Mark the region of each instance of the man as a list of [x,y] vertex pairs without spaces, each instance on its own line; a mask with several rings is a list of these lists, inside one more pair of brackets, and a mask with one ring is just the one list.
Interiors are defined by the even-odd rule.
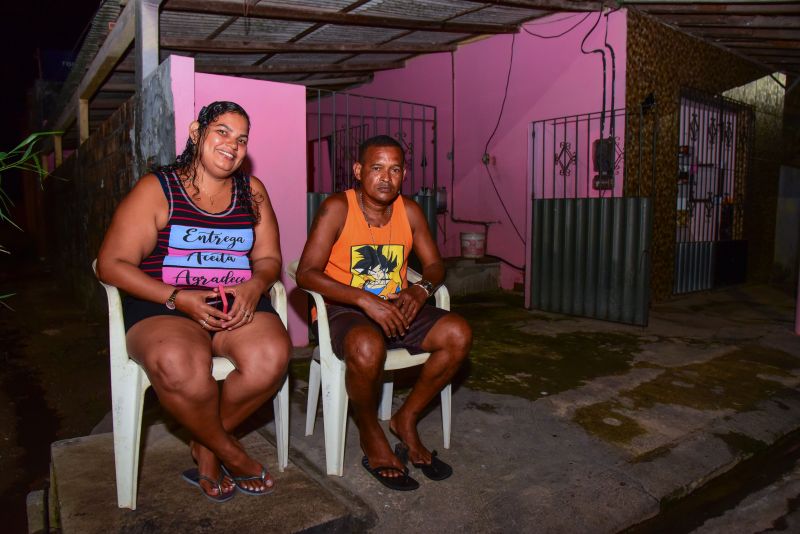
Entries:
[[[365,455],[361,464],[382,484],[395,490],[412,490],[418,487],[417,481],[410,477],[405,463],[409,461],[431,480],[442,480],[450,476],[453,469],[424,446],[417,431],[417,422],[422,411],[451,379],[469,352],[472,340],[471,330],[463,318],[425,303],[444,279],[444,266],[420,206],[400,194],[405,175],[404,152],[400,144],[389,136],[376,136],[362,143],[353,171],[361,187],[330,196],[319,208],[297,270],[297,282],[301,287],[321,293],[326,299],[333,351],[346,363],[345,383]],[[412,353],[431,352],[412,391],[390,422],[390,431],[401,440],[393,452],[377,418],[377,408],[387,348],[405,347]],[[410,286],[406,279],[408,256],[413,248],[422,265],[422,280]]]

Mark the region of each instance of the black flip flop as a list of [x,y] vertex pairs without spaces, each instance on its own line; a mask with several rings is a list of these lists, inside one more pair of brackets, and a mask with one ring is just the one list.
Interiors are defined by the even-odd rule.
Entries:
[[[420,463],[412,462],[413,466],[421,470],[428,479],[436,481],[442,481],[452,476],[453,470],[451,466],[438,458],[438,453],[434,449],[430,463]],[[395,445],[395,454],[405,466],[408,462],[408,446],[402,442]]]
[[[193,468],[182,472],[182,478],[188,483],[200,489],[205,497],[214,502],[221,503],[226,502],[234,497],[235,493],[235,490],[227,494],[223,493],[221,485],[224,475],[221,474],[219,479],[215,481],[210,477],[200,474],[198,468]],[[200,483],[201,480],[205,480],[217,488],[218,494],[214,495],[207,493]]]
[[[408,475],[408,468],[401,469],[391,466],[385,466],[371,467],[368,460],[367,455],[362,458],[362,466],[376,479],[387,488],[398,491],[409,491],[419,489],[419,483]],[[402,476],[396,477],[388,477],[383,475],[382,472],[391,471],[401,473]]]

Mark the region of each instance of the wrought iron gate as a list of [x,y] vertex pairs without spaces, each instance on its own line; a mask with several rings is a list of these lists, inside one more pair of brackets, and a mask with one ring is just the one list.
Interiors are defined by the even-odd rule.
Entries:
[[747,243],[744,238],[745,194],[751,165],[754,121],[754,114],[751,108],[743,104],[720,96],[686,90],[681,94],[677,155],[678,161],[675,233],[676,242],[673,293],[678,294],[744,282],[746,277]]
[[338,192],[352,187],[354,181],[352,167],[357,158],[358,147],[363,140],[376,135],[387,135],[393,137],[404,147],[407,173],[407,178],[403,185],[403,194],[413,195],[422,190],[435,191],[437,187],[437,155],[436,106],[418,103],[319,90],[313,90],[307,103],[308,160],[309,164],[308,191],[320,193]]
[[619,138],[617,131],[627,132],[625,110],[612,113],[595,113],[534,122],[531,127],[532,182],[533,188],[530,268],[526,299],[529,308],[641,325],[647,325],[649,306],[650,270],[649,252],[652,232],[652,205],[648,197],[623,195],[626,150],[630,145],[629,138]]
[[321,90],[312,90],[307,104],[308,170],[307,224],[309,228],[316,210],[327,195],[353,187],[355,181],[352,168],[358,156],[358,148],[361,142],[374,135],[387,135],[393,137],[404,147],[407,177],[402,186],[402,192],[415,200],[422,208],[433,236],[437,235],[437,213],[439,209],[437,199],[446,197],[438,191],[437,172],[437,111],[435,106],[425,104]]

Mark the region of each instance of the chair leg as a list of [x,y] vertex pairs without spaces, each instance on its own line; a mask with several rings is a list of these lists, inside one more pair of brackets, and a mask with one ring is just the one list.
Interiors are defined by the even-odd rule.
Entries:
[[318,404],[321,377],[320,376],[320,363],[312,358],[309,371],[308,392],[305,435],[309,436],[313,434]]
[[441,399],[442,419],[443,431],[444,449],[450,449],[451,422],[451,415],[452,411],[451,409],[452,387],[450,383],[441,390]]
[[391,419],[392,404],[393,396],[393,381],[389,381],[383,383],[381,400],[379,406],[378,416],[381,421],[386,421]]
[[345,384],[345,370],[343,362],[334,362],[332,367],[326,367],[322,369],[321,378],[323,397],[323,405],[324,431],[326,458],[326,470],[328,475],[343,476],[344,447],[345,443],[348,401]]
[[288,376],[287,375],[281,388],[276,395],[273,401],[274,412],[275,416],[275,428],[279,471],[283,472],[288,463],[288,437],[289,431],[288,427],[289,413]]
[[144,395],[143,384],[144,373],[137,364],[135,368],[119,369],[113,379],[112,391],[113,433],[118,507],[136,510],[138,480],[138,471],[142,416]]

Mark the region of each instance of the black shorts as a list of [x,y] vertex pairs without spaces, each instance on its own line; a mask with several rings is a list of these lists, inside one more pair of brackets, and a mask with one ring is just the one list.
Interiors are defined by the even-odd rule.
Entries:
[[333,304],[326,304],[331,340],[332,349],[339,359],[344,359],[344,339],[347,333],[357,324],[363,324],[365,320],[377,331],[383,336],[387,349],[403,348],[414,354],[426,352],[421,346],[426,336],[438,320],[451,312],[426,304],[422,308],[412,322],[408,331],[405,335],[399,338],[390,338],[386,337],[381,327],[358,308]]
[[[125,331],[128,332],[133,325],[142,320],[154,316],[173,316],[189,318],[187,315],[177,309],[173,310],[168,309],[163,303],[157,303],[143,300],[129,296],[125,296],[122,302]],[[268,297],[262,295],[258,302],[255,311],[259,311],[277,314]]]

